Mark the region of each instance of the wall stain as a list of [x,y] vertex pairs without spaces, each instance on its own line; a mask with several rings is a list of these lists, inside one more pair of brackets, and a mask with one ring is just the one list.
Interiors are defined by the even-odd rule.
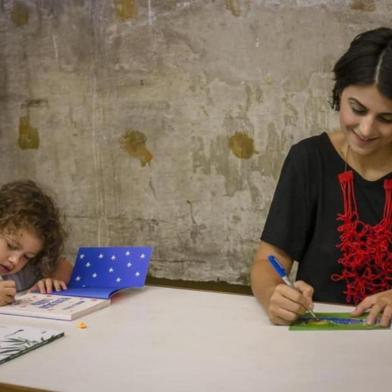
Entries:
[[28,24],[29,16],[29,10],[27,6],[21,2],[16,2],[11,12],[11,19],[15,26],[19,27]]
[[131,156],[138,159],[143,167],[152,160],[153,156],[150,151],[146,148],[146,144],[147,138],[142,132],[135,130],[130,129],[125,131],[124,135],[121,137],[120,142],[122,148]]
[[43,108],[41,107],[48,108],[48,107],[49,104],[47,99],[30,99],[25,102],[24,107],[29,108],[27,109],[34,108]]
[[255,96],[256,102],[261,103],[265,102],[264,101],[263,91],[260,87],[256,87],[255,90]]
[[261,174],[264,176],[271,176],[273,179],[278,180],[283,162],[287,153],[288,146],[292,145],[292,140],[290,140],[290,136],[283,132],[281,135],[277,130],[277,126],[273,123],[269,123],[267,127],[266,134],[266,146],[264,151],[260,155],[257,163],[257,167],[261,169]]
[[237,17],[241,16],[240,1],[241,0],[225,0],[225,8],[231,12],[233,16]]
[[[246,101],[245,106],[243,109],[243,116],[246,116],[252,104],[252,91],[251,87],[247,84],[245,86],[246,97]],[[242,105],[239,106],[242,107]]]
[[196,221],[194,216],[193,205],[192,201],[186,199],[186,203],[189,205],[190,209],[190,216],[192,224],[189,234],[193,244],[196,244],[198,239],[202,234],[203,231],[207,228],[205,224],[198,225]]
[[39,136],[37,128],[34,128],[31,126],[29,117],[28,115],[20,117],[19,122],[19,134],[18,143],[19,147],[23,150],[28,149],[39,149]]
[[284,124],[287,128],[288,126],[297,127],[298,123],[299,114],[298,111],[295,106],[291,103],[289,97],[285,95],[282,99],[283,105],[283,118]]
[[246,133],[242,132],[237,132],[229,138],[228,145],[233,154],[237,157],[241,159],[250,159],[255,152],[253,139],[249,137]]
[[[223,177],[224,196],[232,197],[238,192],[245,191],[249,194],[252,201],[252,205],[257,205],[260,210],[269,209],[270,198],[262,190],[263,186],[269,186],[277,181],[280,173],[282,163],[287,153],[288,148],[293,142],[290,136],[285,132],[279,133],[274,124],[269,124],[261,140],[265,141],[265,145],[260,152],[256,151],[252,159],[239,161],[232,159],[231,154],[227,154],[228,141],[228,137],[224,135],[219,135],[208,144],[205,144],[205,140],[200,136],[196,136],[192,138],[192,150],[193,172],[203,176],[214,178]],[[211,192],[212,195],[219,194],[219,186],[216,191]]]
[[372,12],[376,10],[376,7],[375,0],[353,0],[351,4],[351,9],[354,10],[368,12]]
[[117,17],[125,21],[125,20],[134,19],[137,17],[137,11],[136,0],[114,0],[114,2],[116,10]]

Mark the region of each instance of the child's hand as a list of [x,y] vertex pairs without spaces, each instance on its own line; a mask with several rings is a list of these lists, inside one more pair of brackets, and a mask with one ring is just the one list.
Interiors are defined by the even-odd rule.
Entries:
[[300,316],[305,313],[308,309],[313,307],[312,297],[314,291],[312,287],[303,281],[296,281],[294,284],[294,288],[284,284],[278,284],[275,288],[271,296],[267,312],[270,319],[274,324],[283,325],[287,325],[292,323]]
[[14,300],[16,293],[16,288],[15,281],[11,280],[3,280],[5,281],[0,281],[0,306],[6,305],[12,303]]
[[369,314],[367,318],[367,324],[374,324],[377,320],[379,316],[381,316],[380,323],[381,326],[387,327],[390,325],[392,318],[392,290],[388,290],[386,291],[369,296],[359,303],[351,314],[354,316],[358,316],[369,310]]
[[44,278],[46,279],[42,279],[35,284],[29,291],[29,292],[34,291],[38,291],[42,294],[50,293],[55,290],[56,291],[64,290],[68,289],[64,281],[57,280],[52,278]]

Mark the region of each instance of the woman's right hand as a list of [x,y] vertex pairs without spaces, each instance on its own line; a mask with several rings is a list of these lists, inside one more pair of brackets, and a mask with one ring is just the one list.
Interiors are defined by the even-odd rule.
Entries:
[[2,280],[4,281],[0,281],[0,306],[6,305],[11,303],[14,301],[16,293],[16,286],[15,281],[11,280]]
[[288,325],[292,323],[300,316],[304,314],[307,310],[313,308],[312,295],[313,297],[313,287],[302,281],[297,281],[293,284],[295,288],[289,286],[283,283],[276,285],[270,297],[269,303],[266,310],[269,318],[272,323],[279,325]]

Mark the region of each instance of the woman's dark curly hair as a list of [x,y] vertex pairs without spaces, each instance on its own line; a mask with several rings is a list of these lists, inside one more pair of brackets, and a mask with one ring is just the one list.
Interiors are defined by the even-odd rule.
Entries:
[[60,219],[59,211],[51,197],[47,194],[34,182],[30,180],[22,180],[4,184],[0,189],[0,233],[15,233],[22,229],[30,231],[43,241],[43,248],[41,252],[30,261],[38,265],[44,277],[49,276],[54,269],[58,260],[63,247],[64,240],[66,235]]
[[357,35],[351,43],[349,48],[337,62],[334,67],[333,71],[335,75],[335,84],[333,89],[331,107],[336,110],[340,110],[340,97],[343,90],[350,85],[376,85],[380,93],[386,97],[392,99],[392,28],[381,27],[376,29],[367,31]]

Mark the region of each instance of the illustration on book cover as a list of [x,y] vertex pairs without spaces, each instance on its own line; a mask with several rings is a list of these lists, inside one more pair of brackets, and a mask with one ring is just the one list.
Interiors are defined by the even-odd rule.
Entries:
[[371,325],[367,324],[367,314],[355,318],[348,313],[343,312],[341,313],[332,312],[318,313],[316,311],[317,320],[313,319],[310,315],[306,314],[302,316],[292,324],[289,327],[290,330],[364,330],[385,329],[381,325],[376,323]]
[[63,332],[40,328],[21,326],[10,326],[0,325],[0,364],[17,357],[39,347],[65,335]]

